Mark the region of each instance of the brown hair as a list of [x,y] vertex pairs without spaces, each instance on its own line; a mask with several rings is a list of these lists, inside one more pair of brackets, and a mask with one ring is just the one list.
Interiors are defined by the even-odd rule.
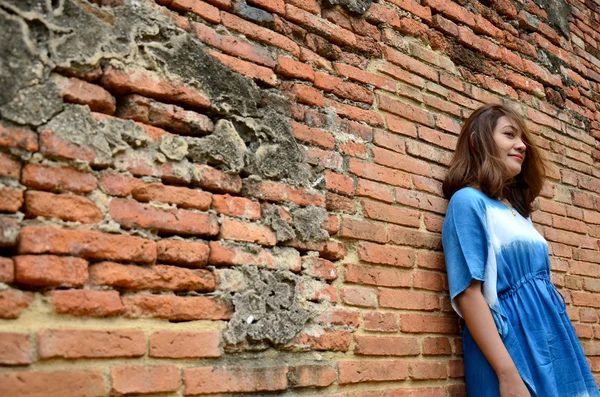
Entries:
[[[443,184],[443,192],[446,198],[450,199],[455,192],[464,187],[475,186],[489,197],[496,198],[505,197],[520,214],[526,217],[532,212],[532,204],[536,197],[540,194],[544,181],[545,164],[525,125],[524,121],[518,113],[506,105],[489,104],[481,107],[472,113],[465,122],[459,135],[455,152]],[[506,116],[521,134],[521,138],[526,146],[526,153],[521,172],[511,180],[506,180],[506,167],[498,155],[497,147],[493,137],[493,132],[501,116]]]

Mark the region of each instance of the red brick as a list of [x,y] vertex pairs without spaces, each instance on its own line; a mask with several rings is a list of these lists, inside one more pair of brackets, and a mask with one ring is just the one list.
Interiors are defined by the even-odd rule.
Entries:
[[169,295],[127,295],[122,298],[125,316],[134,318],[141,317],[153,317],[167,319],[175,321],[204,320],[226,320],[230,319],[232,314],[231,309],[227,304],[219,302],[211,298],[200,296],[193,296],[185,297]]
[[36,164],[27,164],[23,169],[21,179],[21,183],[27,187],[40,190],[63,191],[70,191],[76,193],[89,193],[97,188],[97,182],[95,177],[90,173],[78,171],[74,169],[66,167],[48,167]]
[[293,98],[299,103],[306,104],[311,106],[324,107],[324,103],[325,105],[323,94],[318,90],[312,87],[302,84],[293,84],[290,92]]
[[67,221],[86,223],[97,223],[102,221],[103,217],[100,211],[92,201],[88,198],[69,194],[58,194],[36,191],[27,191],[25,194],[25,210],[26,216],[32,218],[40,216],[48,218],[58,218]]
[[331,92],[337,96],[344,99],[348,99],[359,102],[363,102],[368,104],[372,104],[374,100],[374,96],[371,91],[359,85],[352,83],[343,80],[320,72],[315,72],[315,79],[314,83],[316,87],[321,89],[327,92]]
[[345,217],[343,217],[341,228],[339,233],[341,237],[372,241],[383,243],[387,242],[387,235],[385,227],[381,224]]
[[236,194],[240,192],[242,188],[242,182],[239,175],[230,175],[211,167],[207,165],[195,165],[193,181],[204,189],[220,193],[227,193]]
[[352,341],[352,334],[348,331],[338,331],[325,329],[314,332],[302,332],[294,338],[291,345],[295,348],[306,349],[321,351],[347,351]]
[[370,288],[358,287],[346,287],[341,289],[341,299],[345,304],[353,306],[368,307],[377,307],[377,303],[378,297],[376,290]]
[[182,134],[195,136],[208,134],[213,131],[214,126],[211,120],[207,117],[201,114],[170,104],[164,104],[136,94],[120,98],[119,103],[119,107],[116,114],[119,118],[130,119],[145,124],[147,129],[149,125],[167,129]]
[[315,166],[318,168],[325,168],[334,170],[338,170],[342,167],[343,159],[339,152],[333,151],[324,150],[315,147],[311,147],[301,146],[301,149],[303,149],[306,157],[306,162],[311,165]]
[[375,311],[363,311],[364,322],[364,326],[365,330],[369,331],[390,332],[397,332],[399,329],[399,324],[397,315],[395,313]]
[[11,284],[14,280],[14,264],[11,258],[0,257],[0,282]]
[[[405,144],[405,138],[399,136],[395,134],[391,134],[377,129],[374,136],[373,143],[378,146],[400,153],[406,153]],[[416,135],[416,128],[412,124],[407,122],[414,130]]]
[[354,193],[354,180],[346,175],[338,174],[327,170],[324,174],[327,189],[336,192],[352,196]]
[[283,0],[248,0],[249,4],[263,8],[266,10],[274,12],[278,14],[285,15],[285,4]]
[[123,307],[118,291],[75,290],[58,290],[56,291],[51,291],[48,295],[51,299],[54,305],[55,311],[60,314],[68,314],[76,316],[83,316],[98,317],[113,316],[121,314]]
[[346,256],[347,248],[345,244],[341,242],[332,240],[329,240],[325,242],[323,249],[319,251],[320,254],[323,258],[334,261],[342,259]]
[[344,360],[339,362],[338,367],[339,375],[338,384],[349,384],[367,382],[398,381],[408,378],[408,366],[405,360],[368,360],[354,361]]
[[389,268],[378,268],[371,266],[362,266],[350,264],[345,265],[344,278],[345,282],[390,287],[408,287],[412,286],[411,273],[397,269]]
[[266,250],[248,249],[234,245],[215,241],[210,243],[210,248],[209,263],[213,265],[251,265],[273,269],[282,269],[294,271],[299,271],[301,268],[301,260],[297,251],[289,248],[281,249],[274,251]]
[[266,67],[256,65],[253,63],[249,62],[227,55],[214,51],[208,51],[210,55],[216,58],[223,64],[233,70],[244,75],[267,85],[271,87],[275,87],[279,86],[280,82],[276,75],[272,70]]
[[328,211],[345,212],[343,213],[354,214],[356,211],[356,206],[352,199],[347,197],[342,196],[329,192],[325,195],[326,203],[326,208]]
[[20,396],[24,397],[47,396],[49,392],[55,395],[63,397],[101,397],[105,396],[105,386],[103,380],[103,375],[101,370],[67,370],[63,371],[40,371],[6,372],[0,373],[0,384],[2,384],[2,391],[8,396]]
[[327,231],[330,236],[338,233],[340,227],[340,223],[339,219],[337,215],[327,215],[327,216],[324,222],[322,223],[321,228]]
[[68,78],[58,75],[53,75],[52,79],[59,88],[60,94],[65,102],[86,105],[93,111],[111,115],[115,112],[116,106],[116,100],[112,95],[101,87],[73,77]]
[[212,204],[214,209],[220,214],[244,218],[252,220],[256,220],[261,218],[261,208],[259,202],[239,197],[233,197],[229,195],[214,195]]
[[449,339],[445,337],[428,337],[422,340],[423,354],[426,355],[450,355],[452,352],[452,350]]
[[172,290],[213,291],[215,287],[215,280],[212,272],[204,270],[191,270],[173,266],[161,265],[157,265],[150,267],[143,267],[135,265],[124,265],[112,262],[101,262],[90,266],[90,283],[97,285],[107,285],[121,289],[140,290]]
[[358,178],[358,185],[356,191],[356,196],[366,197],[390,203],[394,202],[393,191],[391,186]]
[[275,202],[291,202],[300,206],[315,205],[321,207],[325,205],[325,200],[323,195],[319,193],[314,193],[306,189],[300,188],[294,188],[282,183],[266,181],[256,183],[254,182],[246,184],[244,188],[246,195],[260,199]]
[[27,226],[22,229],[18,250],[19,254],[42,254],[46,253],[64,255],[77,255],[87,259],[100,260],[112,260],[129,261],[143,263],[153,263],[156,259],[156,245],[154,241],[148,240],[133,236],[107,234],[103,233],[85,230],[71,230],[48,226]]
[[183,368],[183,379],[185,390],[184,395],[190,395],[234,392],[249,392],[272,391],[283,390],[287,388],[287,376],[288,368],[281,366],[279,367],[211,367],[187,368]]
[[380,109],[397,115],[402,117],[431,127],[435,126],[435,121],[432,114],[424,109],[418,108],[410,104],[401,102],[384,95],[378,95],[379,107]]
[[415,260],[415,254],[414,250],[407,248],[394,246],[389,244],[381,245],[360,241],[358,247],[358,258],[362,261],[378,264],[410,268],[414,266]]
[[38,138],[37,134],[30,130],[22,128],[5,126],[0,123],[0,147],[15,148],[25,150],[31,152],[37,152],[39,148],[38,143]]
[[365,218],[403,225],[418,228],[420,225],[420,214],[418,211],[385,204],[369,200],[361,200],[362,210],[363,208],[363,214]]
[[8,177],[15,179],[19,179],[21,172],[21,163],[12,157],[6,154],[0,152],[0,176]]
[[349,161],[349,171],[354,174],[360,177],[396,186],[410,187],[410,175],[402,171],[363,161],[351,158]]
[[292,387],[326,387],[332,384],[337,378],[336,370],[332,366],[326,365],[307,365],[297,365],[289,368],[290,371],[289,378]]
[[178,205],[178,207],[191,209],[208,210],[212,201],[210,193],[188,188],[171,186],[167,186],[160,183],[152,183],[148,184],[141,184],[134,187],[132,191],[132,197],[138,201],[145,202],[155,201]]
[[202,268],[207,264],[209,252],[209,248],[207,244],[202,242],[195,242],[175,240],[160,240],[157,244],[157,256],[158,261],[193,268]]
[[135,366],[132,365],[128,366],[116,366],[111,368],[111,380],[112,388],[111,393],[133,394],[144,393],[165,393],[177,391],[180,385],[180,377],[179,368],[174,365],[163,365],[145,366],[139,365]]
[[15,263],[15,280],[19,283],[32,286],[59,287],[60,286],[82,286],[88,281],[88,264],[86,260],[74,257],[62,257],[51,255],[23,255],[14,257]]
[[85,145],[74,144],[62,138],[52,131],[53,130],[45,129],[41,131],[40,138],[40,152],[48,156],[55,157],[71,160],[78,160],[94,164],[103,165],[107,165],[107,163],[103,163],[100,159],[96,160],[97,154],[96,152],[92,147]]
[[446,363],[438,361],[436,362],[411,362],[409,365],[409,372],[412,379],[418,380],[441,379],[445,379],[448,377]]
[[277,241],[274,233],[268,226],[247,222],[240,221],[232,218],[223,217],[219,237],[223,239],[230,240],[251,242],[273,247]]
[[354,351],[356,355],[395,356],[416,356],[420,354],[419,344],[416,338],[412,337],[392,336],[378,336],[356,335],[354,337],[356,345]]
[[356,68],[352,66],[341,63],[335,63],[334,66],[337,72],[351,79],[352,80],[371,85],[375,87],[394,92],[396,89],[396,84],[393,80]]
[[321,314],[318,318],[319,324],[328,325],[336,325],[348,327],[356,329],[360,325],[359,318],[359,312],[355,310],[352,310],[340,308],[329,308]]
[[219,231],[219,226],[215,215],[207,213],[202,213],[179,209],[162,209],[145,204],[140,204],[134,201],[119,199],[113,199],[108,210],[112,218],[122,226],[128,229],[139,227],[149,229],[155,229],[162,233],[173,234],[211,236],[217,235]]
[[435,233],[422,232],[417,230],[404,228],[399,226],[392,225],[388,227],[389,243],[407,245],[416,248],[423,248],[433,250],[441,250],[441,238],[439,234]]
[[6,212],[13,213],[18,212],[22,205],[24,201],[23,196],[23,191],[6,187],[0,187],[0,212]]
[[433,291],[443,291],[447,290],[445,284],[444,279],[440,273],[431,272],[427,271],[415,271],[413,275],[414,279],[414,287]]
[[210,101],[204,93],[192,88],[179,84],[169,82],[161,79],[158,75],[153,72],[141,69],[137,69],[119,70],[113,67],[109,67],[104,73],[101,80],[102,85],[111,91],[119,95],[135,93],[170,102],[174,102],[184,104],[196,108],[205,108],[210,105]]
[[384,125],[384,121],[379,113],[369,110],[365,110],[358,107],[349,105],[330,99],[325,99],[325,106],[333,108],[338,116],[359,122],[363,122],[376,127],[381,127]]
[[30,334],[14,333],[0,333],[0,364],[5,365],[24,365],[31,364],[33,361],[34,352],[30,340]]
[[338,275],[337,269],[335,265],[331,262],[325,259],[313,257],[302,257],[302,273],[314,278],[321,279],[329,280],[333,280],[337,279]]
[[193,13],[201,17],[210,22],[218,24],[221,20],[219,10],[215,7],[202,1],[196,0],[174,0],[168,5],[173,9],[181,11],[188,11]]
[[325,148],[330,149],[334,149],[335,143],[334,136],[330,133],[320,129],[308,127],[302,124],[292,122],[291,125],[293,134],[298,140]]
[[219,347],[221,339],[220,333],[216,331],[196,332],[156,331],[150,336],[149,343],[149,356],[156,358],[172,358],[176,359],[189,358],[206,358],[221,357],[221,352]]
[[232,56],[239,57],[248,61],[271,68],[273,68],[278,64],[268,48],[252,44],[246,40],[229,34],[219,34],[213,29],[205,25],[197,23],[192,23],[191,28],[192,33],[202,42],[210,46],[217,48],[227,54]]
[[[316,31],[332,43],[345,46],[345,45],[354,46],[356,43],[356,36],[350,31],[327,21],[315,15],[313,15],[289,4],[286,4],[286,19],[298,24],[307,26]],[[298,4],[306,4],[306,2],[295,1]]]
[[37,333],[38,355],[43,359],[52,358],[102,358],[125,357],[140,357],[146,353],[146,344],[143,331],[139,330],[95,330],[73,329],[44,329]]
[[446,315],[415,313],[407,313],[405,314],[401,314],[401,328],[402,332],[411,333],[431,333],[456,334],[459,332],[458,319],[455,315],[450,316]]
[[[272,46],[277,47],[289,52],[296,57],[300,57],[300,50],[298,45],[292,40],[284,36],[269,29],[259,26],[229,13],[221,12],[222,22],[223,25],[228,28],[242,33],[249,38],[259,41]],[[281,56],[278,63],[282,66]]]
[[391,289],[381,288],[379,295],[379,303],[381,307],[385,307],[397,309],[431,311],[440,309],[439,297],[437,294],[413,291],[404,289]]
[[15,319],[19,317],[23,311],[27,309],[34,299],[34,294],[30,292],[24,292],[17,290],[8,289],[0,291],[0,319]]

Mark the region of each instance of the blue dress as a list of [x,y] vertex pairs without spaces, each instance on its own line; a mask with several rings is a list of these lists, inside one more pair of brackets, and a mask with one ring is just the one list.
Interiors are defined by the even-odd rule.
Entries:
[[[532,397],[596,397],[600,395],[577,336],[567,314],[564,299],[550,280],[550,268],[547,243],[532,225],[531,221],[518,214],[514,215],[509,208],[502,203],[473,188],[463,188],[455,193],[450,201],[443,227],[442,236],[451,299],[454,309],[461,315],[454,298],[469,286],[473,279],[482,281],[482,290],[502,339]],[[497,376],[468,331],[466,326],[463,333],[463,351],[467,392],[469,396],[484,397],[500,396]]]

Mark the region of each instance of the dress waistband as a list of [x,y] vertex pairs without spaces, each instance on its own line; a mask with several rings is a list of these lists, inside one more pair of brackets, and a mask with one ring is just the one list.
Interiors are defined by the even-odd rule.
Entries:
[[544,283],[559,313],[563,314],[566,310],[566,300],[564,296],[551,281],[549,273],[542,272],[544,273],[531,273],[522,278],[518,281],[509,289],[498,295],[499,300],[503,300],[515,294],[522,286],[535,280],[542,280]]

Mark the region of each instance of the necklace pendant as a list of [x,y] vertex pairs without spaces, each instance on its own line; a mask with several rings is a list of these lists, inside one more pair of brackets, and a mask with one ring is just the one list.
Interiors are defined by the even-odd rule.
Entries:
[[516,213],[514,209],[511,209],[511,212],[514,217],[516,217]]

